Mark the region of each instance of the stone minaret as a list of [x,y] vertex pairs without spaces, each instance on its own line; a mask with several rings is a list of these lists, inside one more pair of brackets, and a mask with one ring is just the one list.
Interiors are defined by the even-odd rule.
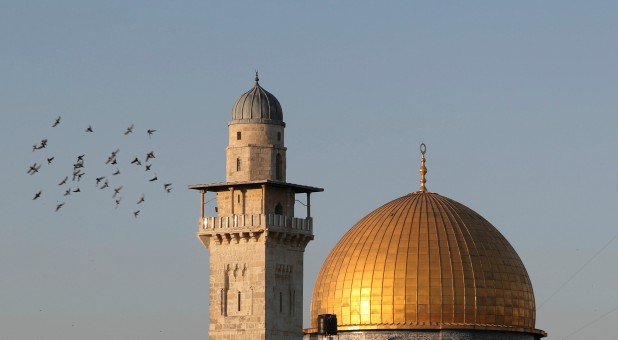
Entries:
[[[256,73],[255,86],[238,99],[232,111],[232,119],[229,123],[229,142],[226,151],[226,182],[221,183],[192,185],[188,187],[201,191],[201,214],[197,236],[210,253],[210,324],[209,331],[210,339],[302,339],[303,257],[305,247],[313,238],[313,222],[310,212],[310,194],[324,189],[286,182],[286,149],[284,145],[284,124],[281,107],[277,99],[261,87]],[[205,192],[216,192],[217,203],[215,216],[205,216]],[[296,218],[294,212],[295,194],[305,193],[306,218]]]

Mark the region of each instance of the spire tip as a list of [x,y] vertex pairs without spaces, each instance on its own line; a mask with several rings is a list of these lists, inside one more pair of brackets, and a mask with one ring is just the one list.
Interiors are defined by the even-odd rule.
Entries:
[[425,157],[426,149],[427,149],[425,143],[421,143],[420,146],[420,151],[422,156],[421,159],[421,166],[419,170],[421,176],[420,181],[421,185],[418,191],[421,192],[428,192],[427,188],[426,187],[426,180],[425,176],[427,172],[427,170],[425,166],[425,161],[426,161]]

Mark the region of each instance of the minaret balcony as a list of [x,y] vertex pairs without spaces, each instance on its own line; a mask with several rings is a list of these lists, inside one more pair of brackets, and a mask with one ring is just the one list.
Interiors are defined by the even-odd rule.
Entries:
[[245,231],[250,232],[266,231],[266,230],[278,232],[297,233],[309,235],[313,235],[313,221],[312,217],[302,218],[294,218],[277,214],[271,213],[269,214],[229,215],[225,216],[205,217],[199,220],[199,233],[208,234],[233,233]]

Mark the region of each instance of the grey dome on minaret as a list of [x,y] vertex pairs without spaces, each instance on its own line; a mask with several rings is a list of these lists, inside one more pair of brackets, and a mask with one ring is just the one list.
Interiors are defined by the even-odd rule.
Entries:
[[232,112],[232,119],[231,124],[238,123],[262,123],[282,125],[284,126],[282,109],[280,104],[276,97],[260,86],[258,75],[256,71],[255,84],[252,89],[241,95],[234,105]]

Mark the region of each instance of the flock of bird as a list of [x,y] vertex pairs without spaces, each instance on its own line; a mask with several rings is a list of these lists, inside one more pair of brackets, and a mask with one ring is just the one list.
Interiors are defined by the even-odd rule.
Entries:
[[[115,150],[111,151],[106,160],[101,160],[108,168],[107,173],[101,173],[93,177],[94,187],[101,191],[111,191],[111,196],[113,204],[116,209],[121,205],[123,184],[112,187],[112,183],[121,177],[120,164],[119,157],[120,149],[116,148]],[[80,185],[87,185],[87,175],[90,171],[86,172],[86,154],[77,155],[72,165],[72,172],[63,177],[56,185],[62,188],[63,201],[56,200],[54,212],[58,212],[64,207],[69,196],[81,193]],[[147,181],[154,184],[160,180],[157,175],[153,170],[153,161],[156,157],[154,151],[148,151],[141,159],[138,155],[128,162],[128,166],[137,167],[143,167],[144,171],[147,175]],[[42,172],[42,166],[46,162],[48,167],[53,166],[56,157],[52,155],[48,156],[44,155],[41,161],[36,162],[28,167],[26,173],[32,176]],[[141,207],[146,201],[145,193],[141,193],[141,196],[135,202],[135,209],[131,212],[136,219],[141,211]],[[32,152],[37,152],[48,147],[48,139],[44,138],[32,147]],[[172,192],[173,188],[173,183],[162,183],[162,191],[168,194]],[[44,197],[42,188],[34,194],[32,200],[38,200]],[[50,127],[55,128],[61,124],[61,116],[58,116]],[[132,123],[124,132],[125,136],[133,133],[134,126]],[[146,132],[150,140],[157,130],[149,128]],[[86,133],[95,133],[91,124],[83,131]],[[92,170],[97,171],[104,172],[99,170]]]

